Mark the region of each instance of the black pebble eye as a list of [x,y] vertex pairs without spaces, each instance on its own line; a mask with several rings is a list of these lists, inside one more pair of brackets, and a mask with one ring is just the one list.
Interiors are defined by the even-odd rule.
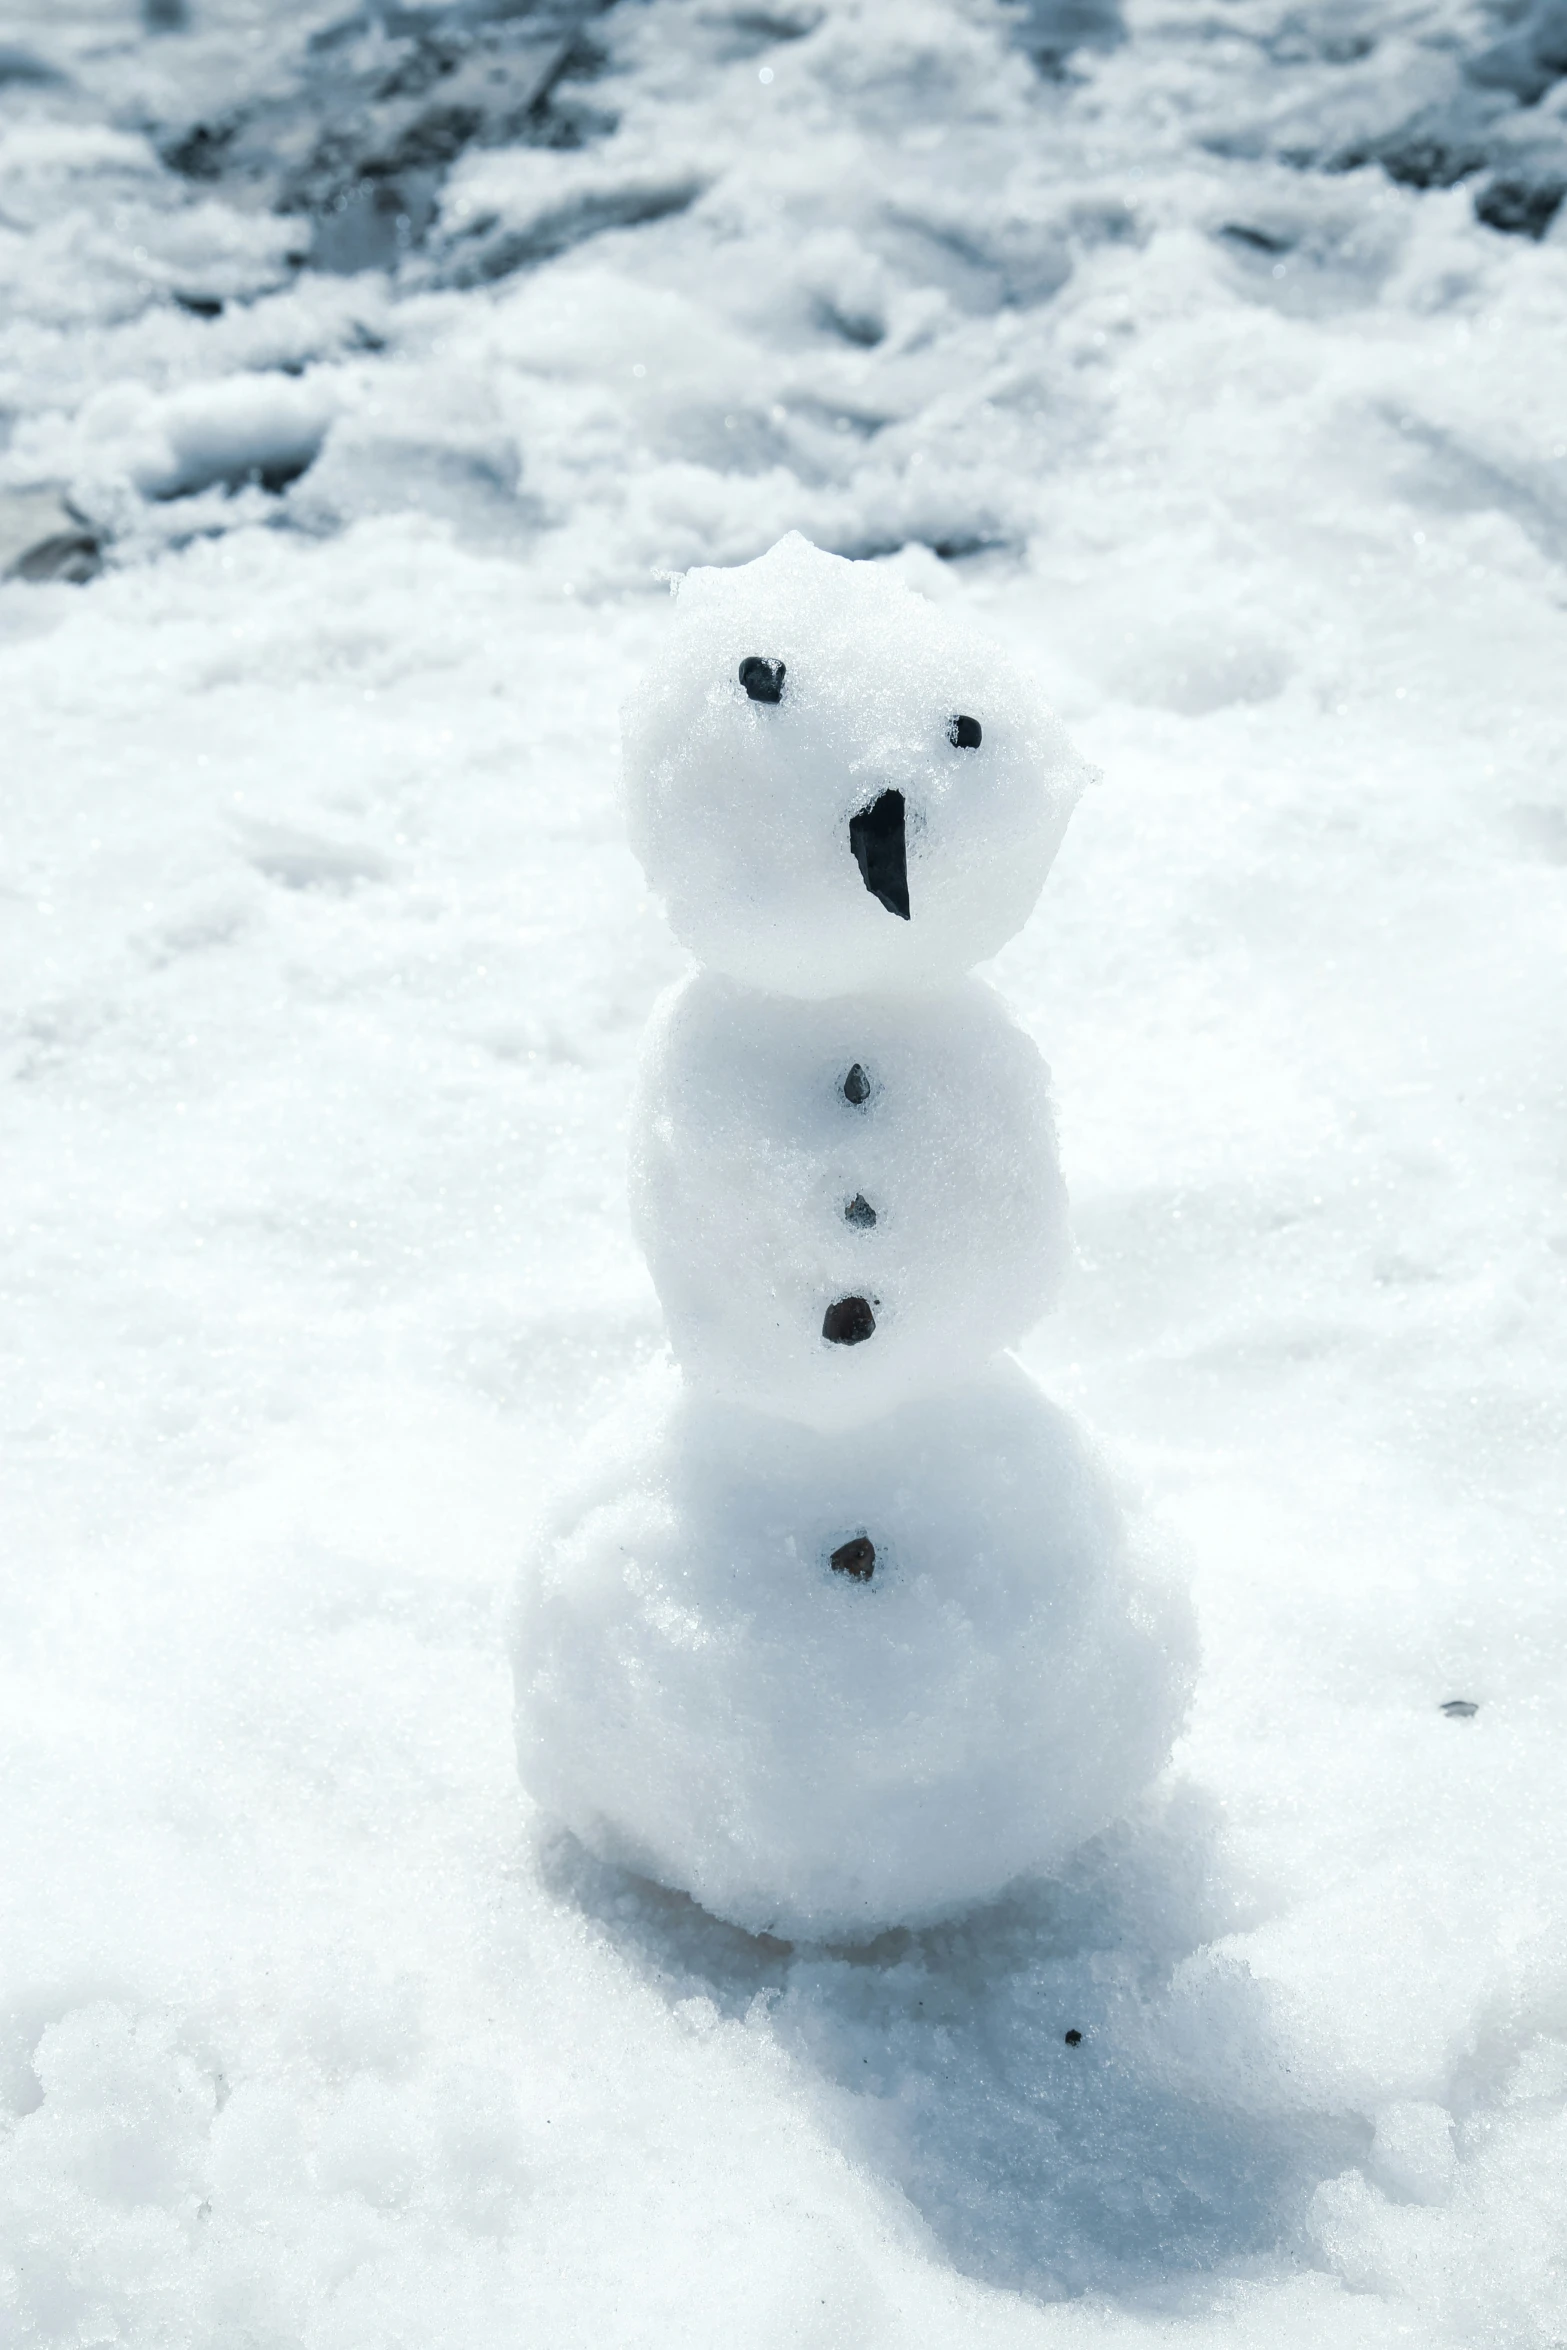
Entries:
[[858,1194],[844,1208],[844,1219],[851,1226],[860,1229],[870,1229],[875,1227],[878,1221],[877,1212],[862,1194]]
[[748,656],[739,664],[738,677],[750,699],[759,703],[779,704],[787,666],[782,662],[758,656]]
[[982,740],[982,728],[979,721],[970,716],[959,714],[950,719],[947,731],[949,740],[956,748],[973,749],[980,747]]
[[842,1082],[841,1091],[845,1101],[856,1107],[863,1105],[871,1093],[870,1081],[862,1065],[856,1062],[851,1068]]
[[867,1581],[871,1579],[876,1563],[876,1553],[874,1545],[866,1535],[860,1535],[845,1542],[830,1553],[830,1565],[835,1572],[847,1575],[856,1580]]
[[851,1296],[834,1301],[827,1309],[823,1324],[823,1336],[829,1343],[850,1346],[866,1341],[875,1331],[876,1323],[870,1302],[863,1297]]

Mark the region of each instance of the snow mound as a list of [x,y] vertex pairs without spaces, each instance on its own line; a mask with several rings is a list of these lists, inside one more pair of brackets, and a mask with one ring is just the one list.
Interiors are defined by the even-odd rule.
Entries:
[[[1194,1642],[1185,1604],[1144,1578],[1104,1473],[1072,1424],[1013,1365],[849,1434],[820,1435],[656,1387],[592,1445],[582,1481],[545,1528],[523,1580],[515,1640],[519,1764],[529,1790],[596,1855],[690,1890],[705,1908],[753,1932],[848,1941],[962,1909],[1028,1872],[1049,1872],[1120,1812],[1157,1772],[1188,1701]],[[834,1570],[833,1555],[873,1545],[873,1569]]]

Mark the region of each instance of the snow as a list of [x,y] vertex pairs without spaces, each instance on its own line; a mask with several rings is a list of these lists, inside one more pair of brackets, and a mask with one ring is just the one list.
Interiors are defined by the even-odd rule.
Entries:
[[[946,1386],[1022,1337],[1058,1293],[1070,1244],[1047,1080],[1038,1052],[991,990],[974,981],[916,996],[855,996],[817,1003],[763,995],[699,973],[655,1009],[638,1084],[630,1148],[630,1210],[684,1375],[700,1388],[827,1429],[850,1427],[909,1397]],[[834,1301],[858,1296],[874,1308],[873,1338],[846,1347],[823,1341],[823,1316]]]
[[[704,567],[685,574],[669,639],[627,700],[624,723],[626,799],[631,843],[679,938],[700,961],[759,988],[790,997],[843,997],[862,990],[924,990],[956,977],[1012,939],[1032,911],[1086,776],[1059,725],[997,653],[882,567],[823,553],[792,532],[758,560],[723,573]],[[893,793],[898,843],[890,891],[853,829]],[[746,680],[759,674],[765,699]]]
[[[401,278],[291,270],[310,223],[161,164],[165,138],[250,90],[289,104],[315,9],[192,0],[189,32],[144,38],[128,9],[14,0],[5,38],[68,77],[0,91],[0,491],[71,491],[106,550],[93,583],[0,587],[7,912],[3,2255],[23,2342],[827,2344],[1548,2344],[1561,2335],[1567,2106],[1561,1529],[1563,1226],[1562,214],[1528,235],[1491,226],[1509,173],[1548,193],[1564,85],[1526,106],[1475,62],[1546,21],[1471,4],[1048,8],[830,6],[760,33],[694,0],[605,12],[580,148],[474,149],[453,163]],[[625,1123],[638,1035],[678,965],[615,812],[615,706],[671,626],[661,572],[750,559],[788,529],[888,565],[1007,645],[1097,766],[1035,917],[990,973],[1051,1062],[1080,1264],[1029,1365],[1112,1452],[1188,1557],[1204,1657],[1189,1728],[1156,1802],[1049,1885],[864,1952],[753,1940],[534,1830],[510,1749],[507,1593],[557,1460],[658,1352],[659,1320],[625,1210]],[[292,483],[146,499],[87,415],[284,369],[331,413],[320,458]],[[464,284],[466,197],[535,224],[559,167],[555,257]],[[586,196],[700,180],[685,208],[620,224]],[[1417,115],[1484,159],[1447,186],[1403,135]]]
[[[640,1402],[631,1431],[593,1430],[580,1474],[524,1569],[514,1648],[522,1779],[544,1809],[600,1857],[692,1894],[705,1909],[754,1933],[865,1945],[891,1926],[922,1925],[994,1899],[1027,1872],[1058,1874],[1077,1849],[1128,1809],[1162,1767],[1189,1698],[1193,1641],[1186,1603],[1127,1560],[1126,1532],[1102,1473],[1069,1420],[1004,1359],[967,1384],[941,1383],[859,1426],[826,1434],[696,1395],[675,1379]],[[838,1566],[838,1550],[870,1538],[874,1554],[860,1577]]]

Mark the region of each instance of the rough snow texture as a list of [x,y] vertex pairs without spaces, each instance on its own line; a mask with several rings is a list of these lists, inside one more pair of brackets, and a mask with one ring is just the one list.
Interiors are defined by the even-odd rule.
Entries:
[[[1560,153],[1562,79],[1529,104],[1472,76],[1484,55],[1548,19],[1457,0],[1368,5],[830,6],[762,22],[675,0],[605,14],[595,104],[619,123],[578,148],[474,151],[444,181],[426,286],[289,269],[312,231],[164,167],[159,144],[263,84],[299,87],[302,36],[326,11],[190,0],[191,32],[143,39],[130,8],[9,0],[4,38],[65,76],[0,90],[0,485],[47,518],[53,483],[117,471],[105,573],[89,586],[2,587],[4,1128],[0,2317],[24,2343],[386,2350],[405,2344],[989,2350],[1544,2350],[1560,2338],[1567,2154],[1567,1605],[1562,1574],[1567,853],[1561,211],[1537,241],[1476,218],[1497,163],[1445,187],[1322,162],[1483,87],[1500,137]],[[1053,1883],[864,1954],[749,1939],[566,1844],[536,1851],[512,1753],[504,1623],[522,1520],[660,1323],[625,1217],[623,1125],[639,1034],[679,963],[623,844],[614,712],[671,622],[659,570],[750,559],[794,526],[843,553],[876,551],[1013,648],[1098,766],[1035,917],[994,974],[1055,1070],[1081,1266],[1027,1358],[1059,1401],[1114,1440],[1195,1561],[1204,1668],[1168,1789]],[[337,398],[320,459],[293,483],[144,498],[87,408],[125,385],[159,398],[295,369]],[[579,242],[466,293],[433,275],[551,221]],[[707,192],[637,228],[609,208],[699,180]]]
[[[590,1466],[553,1520],[524,1585],[516,1643],[519,1741],[526,1785],[599,1856],[690,1891],[706,1908],[757,1933],[862,1942],[891,1923],[919,1924],[996,1895],[1025,1871],[1051,1872],[1138,1796],[1163,1761],[1187,1700],[1192,1644],[1185,1606],[1132,1577],[1116,1502],[1079,1434],[1011,1364],[831,1439],[673,1390],[643,1405],[634,1436],[593,1438]],[[830,1565],[834,1550],[870,1532],[877,1552],[873,1579],[859,1583]]]
[[[884,569],[826,554],[791,532],[757,561],[731,570],[697,569],[683,579],[671,637],[627,703],[624,721],[626,792],[631,842],[680,940],[704,964],[763,989],[806,998],[940,985],[998,951],[1031,913],[1083,782],[1083,770],[1059,726],[999,652]],[[903,887],[889,905],[854,854],[851,826],[887,793],[901,798]],[[766,663],[777,700],[756,699],[740,676],[751,661]],[[969,718],[977,745],[954,741],[958,719]]]
[[[632,1121],[631,1211],[681,1366],[695,1386],[829,1430],[857,1424],[909,1397],[948,1385],[1021,1337],[1057,1294],[1070,1245],[1046,1072],[1036,1047],[980,982],[910,997],[865,996],[811,1004],[761,994],[704,973],[685,983],[654,1013]],[[849,1347],[823,1337],[826,1309],[848,1296],[863,1296],[875,1313],[874,1339]]]

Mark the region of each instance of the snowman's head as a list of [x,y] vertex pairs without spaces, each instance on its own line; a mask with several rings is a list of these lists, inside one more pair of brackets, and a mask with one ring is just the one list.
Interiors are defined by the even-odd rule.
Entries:
[[998,950],[1029,916],[1086,775],[1062,730],[1001,655],[880,565],[825,555],[794,532],[747,566],[687,573],[663,657],[629,697],[623,716],[628,817],[632,843],[682,942],[702,961],[756,987],[807,997],[938,985]]

